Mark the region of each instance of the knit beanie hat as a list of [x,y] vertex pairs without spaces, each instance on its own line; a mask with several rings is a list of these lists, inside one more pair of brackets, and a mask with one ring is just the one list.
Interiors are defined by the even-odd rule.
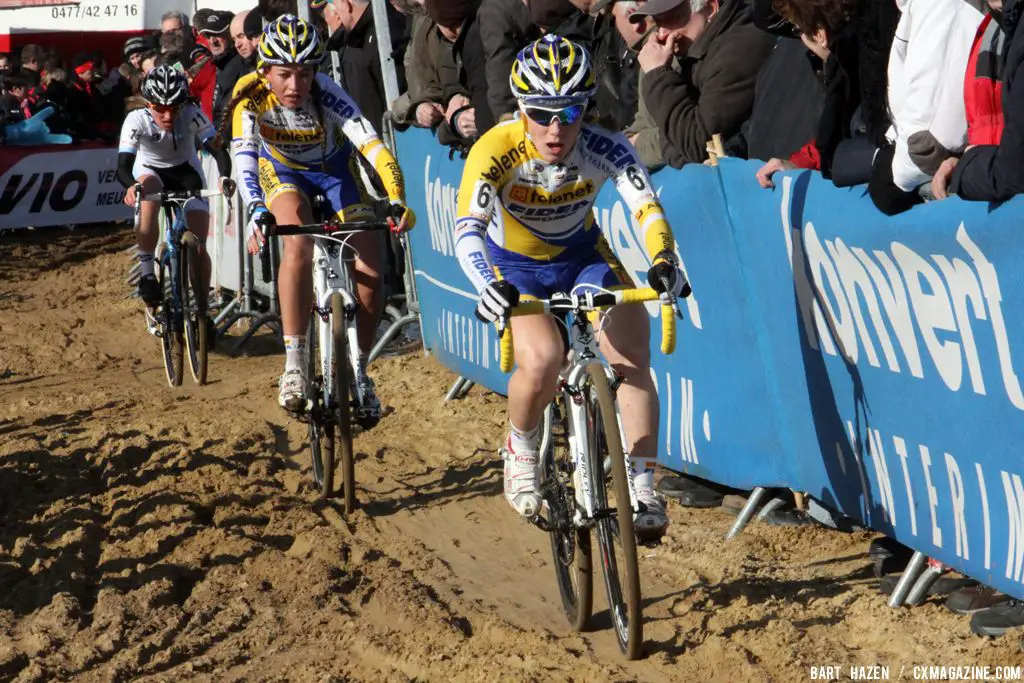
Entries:
[[528,0],[529,12],[532,21],[535,25],[545,28],[556,26],[576,14],[580,13],[580,10],[567,0]]
[[434,23],[447,27],[461,26],[479,7],[480,0],[426,0],[426,12]]

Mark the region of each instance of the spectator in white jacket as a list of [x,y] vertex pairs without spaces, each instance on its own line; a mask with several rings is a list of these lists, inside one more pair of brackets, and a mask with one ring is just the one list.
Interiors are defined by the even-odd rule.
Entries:
[[878,150],[869,192],[877,207],[889,216],[900,213],[923,201],[918,188],[928,183],[943,161],[951,155],[961,153],[967,143],[967,125],[963,91],[967,62],[977,29],[983,18],[984,0],[895,0],[902,14],[891,49],[888,71],[888,100],[893,124],[886,136],[891,145]]

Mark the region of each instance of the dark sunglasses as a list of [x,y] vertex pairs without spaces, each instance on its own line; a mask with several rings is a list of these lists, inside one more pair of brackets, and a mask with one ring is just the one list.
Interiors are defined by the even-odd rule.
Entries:
[[580,104],[556,109],[534,106],[523,106],[523,111],[525,115],[535,122],[545,127],[550,126],[556,119],[562,125],[568,126],[573,124],[581,118],[586,110],[586,104]]
[[152,104],[148,106],[154,111],[160,114],[165,114],[169,113],[175,116],[180,109],[182,105],[167,106]]

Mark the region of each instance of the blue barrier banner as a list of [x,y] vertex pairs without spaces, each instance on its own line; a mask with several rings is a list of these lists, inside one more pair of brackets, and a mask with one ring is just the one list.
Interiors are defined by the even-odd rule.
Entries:
[[[654,176],[694,293],[686,302],[676,353],[670,358],[660,356],[656,327],[652,328],[652,368],[662,409],[659,458],[666,466],[736,487],[783,486],[805,492],[869,526],[1010,594],[1024,597],[1024,468],[1015,448],[1024,441],[1024,399],[1018,367],[1024,368],[1024,271],[1020,233],[1014,229],[1024,217],[1024,198],[999,206],[953,200],[925,205],[896,218],[885,218],[871,204],[863,188],[838,189],[816,173],[801,171],[778,176],[775,191],[761,190],[753,176],[759,164],[725,159],[720,166],[662,170]],[[495,391],[504,393],[508,378],[500,372],[495,331],[473,318],[475,292],[453,256],[456,196],[463,165],[423,130],[398,135],[399,158],[407,178],[410,204],[424,220],[411,235],[426,347],[452,370]],[[635,223],[609,183],[594,206],[598,221],[614,250],[640,285],[649,266]]]

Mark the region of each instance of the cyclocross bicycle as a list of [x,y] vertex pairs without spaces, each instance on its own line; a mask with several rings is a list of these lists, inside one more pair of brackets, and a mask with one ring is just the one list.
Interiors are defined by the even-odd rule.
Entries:
[[135,230],[139,229],[142,201],[159,201],[165,220],[162,238],[156,253],[157,276],[163,296],[163,302],[154,309],[146,308],[147,331],[161,339],[163,360],[167,379],[171,386],[180,386],[183,380],[185,351],[187,347],[191,374],[199,385],[205,384],[208,370],[208,350],[211,343],[207,306],[209,291],[200,291],[195,285],[199,260],[200,241],[187,227],[184,215],[184,206],[190,199],[211,197],[224,194],[218,190],[184,191],[162,191],[143,195],[142,185],[136,185]]
[[[314,297],[307,335],[307,378],[310,398],[303,418],[308,421],[313,478],[322,500],[332,495],[337,443],[340,454],[345,514],[351,514],[356,507],[353,444],[353,423],[370,428],[363,393],[356,380],[363,371],[356,329],[356,314],[359,304],[355,296],[348,262],[354,259],[354,251],[347,241],[354,234],[366,231],[380,231],[392,229],[388,222],[340,222],[336,220],[321,220],[307,225],[277,225],[269,228],[267,236],[308,235],[314,237],[316,246],[313,262]],[[270,274],[270,253],[268,240],[261,251],[263,273]],[[314,203],[314,215],[319,218],[331,214],[319,197]]]
[[[512,316],[546,313],[555,314],[568,329],[571,360],[559,375],[558,394],[544,412],[540,452],[542,468],[541,492],[547,517],[539,513],[530,521],[550,534],[555,571],[564,609],[574,629],[583,631],[592,614],[591,530],[596,528],[610,612],[620,648],[631,661],[641,655],[642,635],[641,592],[633,514],[640,511],[627,454],[623,451],[624,434],[615,393],[622,379],[597,353],[598,341],[589,314],[617,305],[662,300],[662,353],[671,354],[675,344],[675,320],[680,311],[673,297],[645,288],[555,295],[551,299],[523,301],[513,309]],[[499,325],[502,371],[509,372],[513,366],[512,328],[503,321]]]

